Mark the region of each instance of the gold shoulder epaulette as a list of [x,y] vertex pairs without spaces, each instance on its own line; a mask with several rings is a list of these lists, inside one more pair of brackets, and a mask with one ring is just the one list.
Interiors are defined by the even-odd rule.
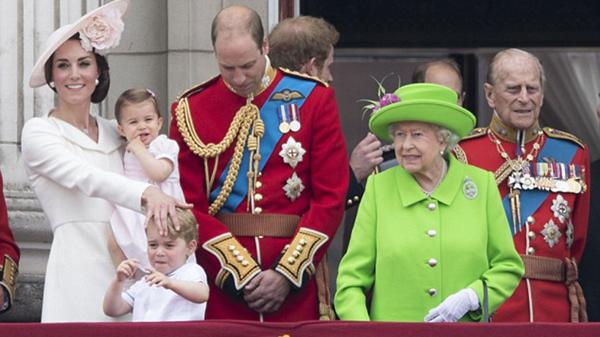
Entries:
[[311,80],[315,81],[321,84],[326,87],[329,87],[329,84],[326,82],[317,77],[308,75],[308,74],[290,70],[290,69],[280,67],[279,69],[285,73],[289,75]]
[[461,141],[464,140],[476,138],[480,137],[487,134],[488,127],[479,127],[474,129],[473,129],[470,134],[461,139]]
[[544,127],[543,130],[545,134],[549,137],[568,140],[573,142],[580,146],[581,148],[585,148],[585,143],[577,137],[574,135],[570,133],[556,129],[548,127]]
[[178,101],[182,98],[184,97],[188,97],[202,90],[208,85],[212,83],[218,79],[219,75],[216,75],[208,80],[192,87],[187,89],[177,96],[176,101]]
[[468,159],[466,154],[462,148],[457,144],[452,150],[452,152],[459,161],[465,164],[468,164]]

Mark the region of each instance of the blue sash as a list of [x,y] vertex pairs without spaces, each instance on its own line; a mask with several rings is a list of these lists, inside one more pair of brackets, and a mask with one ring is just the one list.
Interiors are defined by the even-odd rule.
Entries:
[[[260,149],[261,159],[259,165],[259,169],[261,172],[274,150],[275,146],[279,141],[282,135],[278,128],[279,124],[278,109],[284,103],[280,100],[272,100],[274,94],[280,93],[284,89],[292,89],[302,94],[302,97],[293,99],[293,103],[297,105],[299,111],[301,106],[317,84],[316,82],[294,77],[284,76],[273,91],[269,99],[265,102],[260,110],[260,115],[265,125],[265,133],[261,140]],[[232,213],[246,197],[248,186],[247,174],[250,162],[249,151],[245,147],[237,178],[232,188],[232,191],[220,211]],[[219,183],[216,189],[211,192],[209,203],[215,200],[220,192],[229,171],[231,164],[231,159],[226,168],[219,178]]]
[[[538,154],[538,158],[552,158],[557,162],[570,163],[574,156],[579,146],[571,142],[548,137],[544,145]],[[546,199],[550,192],[542,190],[535,189],[533,190],[520,190],[521,219],[524,220],[535,212]],[[513,226],[512,215],[510,205],[509,195],[507,194],[502,200],[504,208],[509,224],[509,226],[513,236],[517,234],[522,228],[524,223],[520,223],[517,227]]]

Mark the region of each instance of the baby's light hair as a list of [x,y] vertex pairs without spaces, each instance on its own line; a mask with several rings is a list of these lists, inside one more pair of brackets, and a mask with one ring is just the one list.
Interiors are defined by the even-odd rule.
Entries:
[[[192,212],[188,209],[176,208],[176,213],[180,226],[180,231],[175,230],[174,226],[170,217],[167,217],[168,234],[169,238],[173,239],[182,238],[186,243],[186,244],[193,240],[197,240],[198,234],[198,227],[196,219]],[[147,232],[151,227],[156,226],[153,219],[151,219],[148,223]]]
[[122,114],[122,109],[127,105],[134,104],[138,104],[146,101],[150,101],[154,105],[155,111],[158,117],[161,117],[160,111],[158,106],[158,102],[156,96],[153,91],[149,89],[141,88],[132,88],[125,91],[120,95],[115,104],[115,109],[114,111],[116,120],[120,125]]

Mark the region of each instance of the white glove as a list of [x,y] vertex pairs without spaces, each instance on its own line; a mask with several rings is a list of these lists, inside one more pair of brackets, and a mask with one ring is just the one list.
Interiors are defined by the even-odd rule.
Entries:
[[470,288],[465,288],[448,297],[438,306],[430,310],[424,320],[426,322],[455,322],[464,316],[467,312],[476,310],[480,307],[477,294]]

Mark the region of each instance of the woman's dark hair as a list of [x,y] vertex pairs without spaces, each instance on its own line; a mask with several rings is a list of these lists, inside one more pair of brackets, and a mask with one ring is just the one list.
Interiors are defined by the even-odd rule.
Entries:
[[[108,93],[110,85],[109,65],[105,57],[99,54],[94,51],[94,53],[99,73],[98,81],[99,81],[91,97],[91,103],[98,103],[104,100]],[[44,66],[44,72],[47,85],[48,84],[53,81],[52,76],[52,67],[54,55],[53,53],[46,62]],[[80,41],[79,33],[77,33],[68,39],[70,40],[76,40]],[[54,87],[50,86],[51,89],[56,92],[56,90]]]

